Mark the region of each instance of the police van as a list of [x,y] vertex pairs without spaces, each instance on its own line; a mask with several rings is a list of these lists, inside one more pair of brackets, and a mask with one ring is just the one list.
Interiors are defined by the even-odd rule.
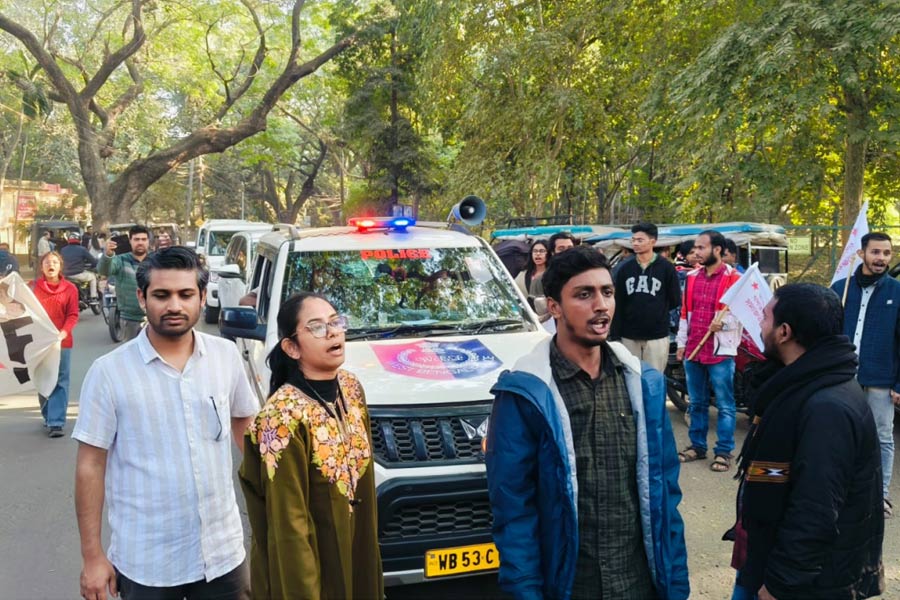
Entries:
[[220,323],[222,334],[236,339],[261,403],[268,397],[267,354],[278,341],[276,317],[282,301],[304,289],[324,294],[348,320],[345,368],[356,375],[364,387],[370,413],[378,504],[378,532],[386,585],[398,585],[492,570],[499,566],[499,555],[491,540],[492,519],[487,492],[483,447],[492,403],[490,389],[500,375],[548,334],[489,245],[479,237],[441,225],[422,226],[405,218],[353,219],[349,226],[298,230],[290,227],[265,234],[258,243],[256,261],[249,287],[258,293],[256,308],[223,308]]

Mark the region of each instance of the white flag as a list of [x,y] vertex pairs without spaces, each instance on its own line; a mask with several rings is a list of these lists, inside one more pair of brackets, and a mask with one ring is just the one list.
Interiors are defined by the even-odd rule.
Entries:
[[754,263],[728,291],[721,297],[721,303],[727,305],[729,310],[741,323],[754,342],[761,351],[764,347],[761,332],[761,327],[764,309],[773,296],[771,289],[763,276],[759,271],[758,264]]
[[869,232],[867,217],[868,202],[865,201],[856,220],[831,281],[832,286],[837,281],[852,276],[850,268],[854,260],[853,258],[861,248],[861,238]]
[[37,388],[41,395],[48,397],[55,387],[58,377],[60,357],[60,346],[58,331],[37,298],[18,273],[14,272],[0,279],[0,363],[0,396],[20,393]]

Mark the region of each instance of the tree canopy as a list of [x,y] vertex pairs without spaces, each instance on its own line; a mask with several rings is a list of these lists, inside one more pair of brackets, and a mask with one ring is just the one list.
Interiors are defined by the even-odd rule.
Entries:
[[0,91],[5,106],[0,167],[22,154],[16,131],[27,131],[35,149],[23,162],[26,174],[77,187],[90,201],[97,224],[157,212],[182,220],[242,214],[277,221],[326,223],[398,202],[414,205],[422,218],[440,218],[462,197],[473,192],[489,201],[489,218],[501,225],[507,217],[567,214],[580,221],[625,222],[641,217],[663,222],[742,219],[778,222],[831,223],[835,214],[850,223],[866,198],[880,219],[900,205],[898,150],[900,6],[894,0],[719,0],[712,5],[680,0],[495,1],[333,0],[305,5],[303,1],[201,0],[188,4],[165,0],[21,1],[0,10]]

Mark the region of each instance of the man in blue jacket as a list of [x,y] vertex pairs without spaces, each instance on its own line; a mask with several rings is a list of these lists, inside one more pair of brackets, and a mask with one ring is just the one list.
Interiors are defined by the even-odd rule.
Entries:
[[862,263],[847,283],[846,278],[835,282],[832,289],[841,297],[846,289],[844,332],[856,347],[859,363],[857,379],[865,392],[876,423],[880,445],[883,480],[884,516],[889,519],[892,515],[892,505],[889,494],[894,455],[893,423],[894,417],[894,405],[900,404],[900,282],[887,275],[892,253],[892,239],[885,233],[871,232],[862,237],[859,253]]
[[607,260],[592,248],[578,247],[553,257],[543,279],[549,310],[557,322],[557,335],[544,341],[502,376],[492,390],[495,396],[486,451],[489,490],[494,520],[494,539],[501,554],[500,584],[517,598],[582,598],[628,600],[681,600],[690,596],[683,522],[676,508],[682,496],[678,485],[679,463],[665,405],[664,376],[632,356],[620,343],[606,342],[615,307],[615,292]]

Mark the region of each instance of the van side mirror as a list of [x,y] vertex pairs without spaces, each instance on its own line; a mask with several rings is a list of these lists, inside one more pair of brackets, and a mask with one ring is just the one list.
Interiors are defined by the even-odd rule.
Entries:
[[259,323],[257,312],[255,308],[243,306],[222,307],[220,311],[219,326],[220,334],[228,339],[243,338],[265,341],[266,325]]

